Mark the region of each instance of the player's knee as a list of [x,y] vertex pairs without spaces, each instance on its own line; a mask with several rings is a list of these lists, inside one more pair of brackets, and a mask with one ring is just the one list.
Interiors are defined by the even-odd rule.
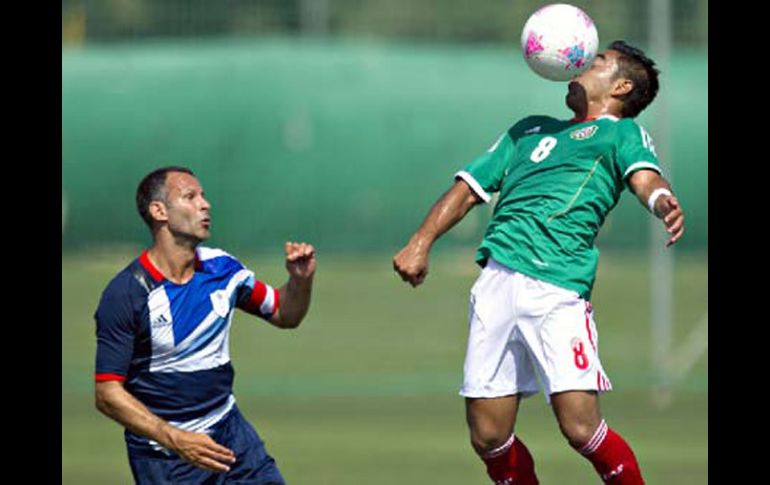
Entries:
[[478,454],[483,455],[504,445],[510,437],[510,433],[493,427],[475,426],[471,428],[471,445]]
[[573,421],[560,423],[560,428],[563,435],[565,437],[572,447],[579,448],[583,446],[591,440],[599,424],[592,423],[588,421],[575,420]]

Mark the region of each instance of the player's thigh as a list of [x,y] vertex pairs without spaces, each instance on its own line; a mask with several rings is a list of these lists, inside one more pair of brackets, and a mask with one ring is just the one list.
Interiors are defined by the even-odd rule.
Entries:
[[140,485],[166,485],[174,483],[196,483],[200,484],[209,483],[213,480],[222,479],[220,475],[194,466],[175,455],[165,455],[161,453],[145,453],[137,454],[129,452],[129,461],[135,484]]
[[171,460],[168,458],[144,457],[132,456],[129,452],[129,462],[134,481],[138,485],[158,485],[170,483],[171,475]]
[[284,480],[273,457],[268,452],[264,443],[252,425],[242,416],[242,415],[236,406],[225,425],[213,439],[231,449],[236,457],[236,462],[232,465],[224,483],[229,484],[250,484],[254,485],[283,484]]

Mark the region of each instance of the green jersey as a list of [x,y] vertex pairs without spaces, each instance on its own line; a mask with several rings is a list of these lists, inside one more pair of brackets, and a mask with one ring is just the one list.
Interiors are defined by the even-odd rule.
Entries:
[[632,119],[603,116],[593,120],[577,122],[544,116],[531,116],[516,123],[484,154],[469,164],[454,176],[466,181],[476,194],[486,202],[490,200],[490,193],[499,192],[499,198],[484,238],[477,252],[476,261],[484,267],[489,257],[510,268],[527,275],[577,292],[589,300],[595,277],[599,252],[593,242],[608,213],[616,205],[630,175],[639,170],[649,169],[661,173],[650,135]]

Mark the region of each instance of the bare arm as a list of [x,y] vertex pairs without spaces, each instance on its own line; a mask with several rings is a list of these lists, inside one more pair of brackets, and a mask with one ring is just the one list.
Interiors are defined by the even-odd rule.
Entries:
[[150,438],[166,448],[174,451],[182,458],[198,467],[217,472],[225,472],[230,470],[228,464],[235,463],[235,457],[232,451],[225,447],[218,444],[206,434],[185,431],[171,425],[150,411],[139,401],[124,388],[123,383],[116,381],[96,382],[95,393],[96,408],[101,412],[119,423],[132,432]]
[[312,245],[304,243],[285,242],[286,266],[289,275],[289,281],[278,290],[280,303],[279,308],[270,319],[270,323],[281,328],[296,328],[306,315],[310,305],[313,279],[316,267],[315,250]]
[[[663,220],[667,231],[671,236],[665,245],[668,247],[677,242],[681,237],[684,231],[684,214],[677,198],[672,195],[664,195],[659,196],[656,200],[653,208],[653,212],[656,217]],[[670,185],[662,176],[655,172],[650,170],[641,170],[634,173],[630,176],[628,181],[630,187],[644,207],[647,207],[649,198],[653,191],[659,188],[663,188],[671,191]]]
[[419,286],[426,279],[428,272],[428,258],[430,250],[434,242],[464,217],[480,200],[465,181],[458,180],[432,207],[419,229],[414,234],[406,246],[393,257],[393,267],[403,280],[409,283],[414,287]]

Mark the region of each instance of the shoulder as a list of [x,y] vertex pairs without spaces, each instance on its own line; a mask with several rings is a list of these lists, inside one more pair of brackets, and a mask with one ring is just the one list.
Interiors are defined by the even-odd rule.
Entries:
[[514,141],[523,136],[542,131],[546,131],[553,126],[564,122],[565,121],[546,115],[532,115],[521,119],[511,126],[508,130],[508,134]]
[[636,150],[641,147],[655,154],[655,148],[653,139],[645,127],[640,123],[634,119],[630,118],[623,118],[616,122],[617,127],[615,133],[616,141],[620,146],[630,150]]
[[646,131],[642,125],[633,118],[622,118],[615,122],[614,124],[618,133],[628,137],[641,138]]
[[136,259],[119,272],[112,278],[103,291],[101,297],[102,301],[106,300],[123,299],[143,291],[141,282],[137,276],[137,272],[142,270],[141,266]]
[[102,292],[96,312],[97,321],[104,320],[110,320],[113,315],[126,315],[130,313],[134,303],[149,291],[146,287],[146,283],[143,283],[147,278],[137,260],[135,260],[113,277]]

